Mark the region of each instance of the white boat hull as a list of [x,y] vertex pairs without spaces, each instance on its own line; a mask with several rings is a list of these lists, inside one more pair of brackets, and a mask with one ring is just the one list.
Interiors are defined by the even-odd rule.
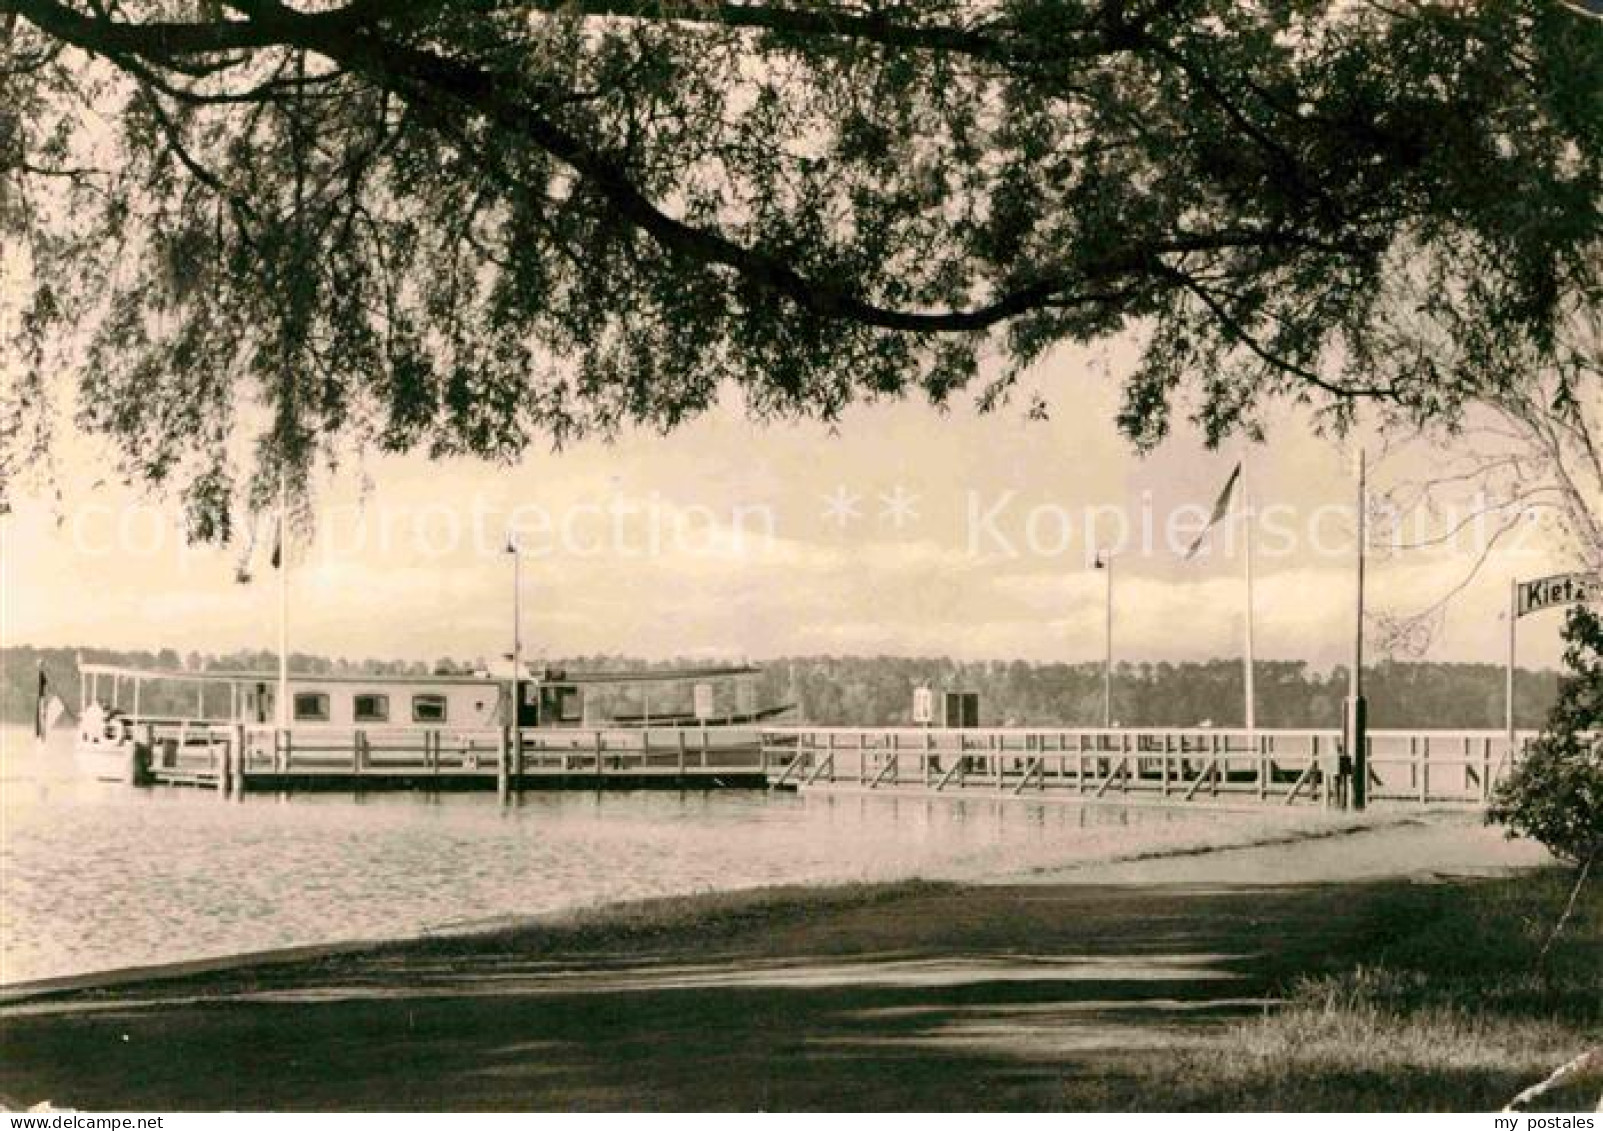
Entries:
[[122,784],[137,784],[143,779],[149,753],[135,739],[132,726],[120,713],[94,704],[84,712],[73,747],[73,758],[79,776]]
[[102,781],[124,784],[135,784],[140,778],[141,759],[137,744],[130,742],[116,746],[76,744],[74,748],[74,761],[80,776]]

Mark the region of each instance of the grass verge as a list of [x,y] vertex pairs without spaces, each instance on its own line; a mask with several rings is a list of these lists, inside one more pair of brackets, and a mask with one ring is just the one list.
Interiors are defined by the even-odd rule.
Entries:
[[[1187,1106],[1343,1110],[1494,1110],[1563,1063],[1603,1040],[1603,889],[1589,883],[1565,932],[1538,969],[1539,952],[1569,893],[1573,875],[1558,868],[1511,878],[1398,890],[1354,953],[1333,955],[1328,969],[1302,974],[1284,988],[1284,1002],[1251,1019],[1235,1023],[1204,1048],[1180,1054],[1178,1100]],[[1603,1083],[1595,1075],[1556,1090],[1533,1106],[1540,1110],[1593,1110]]]

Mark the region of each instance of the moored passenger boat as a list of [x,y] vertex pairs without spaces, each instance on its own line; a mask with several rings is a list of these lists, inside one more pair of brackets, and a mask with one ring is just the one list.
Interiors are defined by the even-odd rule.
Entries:
[[610,672],[525,671],[514,681],[512,672],[416,675],[294,673],[283,679],[276,673],[249,671],[186,671],[80,663],[80,720],[74,752],[81,773],[103,780],[138,784],[156,770],[178,767],[190,755],[207,755],[237,729],[244,756],[282,769],[289,750],[350,751],[358,770],[364,748],[418,749],[428,765],[430,752],[448,748],[463,751],[458,767],[477,771],[481,749],[493,750],[510,735],[518,746],[546,746],[562,732],[573,732],[575,749],[596,745],[578,733],[642,732],[647,746],[665,730],[694,729],[702,752],[752,741],[737,731],[783,714],[789,705],[758,707],[755,701],[760,669],[749,665]]

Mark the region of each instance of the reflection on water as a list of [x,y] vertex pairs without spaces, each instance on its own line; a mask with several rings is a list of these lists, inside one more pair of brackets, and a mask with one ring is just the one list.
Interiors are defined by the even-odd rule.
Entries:
[[293,945],[406,935],[601,902],[758,885],[907,877],[968,878],[1191,841],[1220,814],[1021,803],[1000,800],[732,792],[528,793],[503,809],[492,794],[252,795],[238,802],[195,790],[127,788],[77,780],[65,749],[37,750],[26,730],[5,729],[0,763],[0,982]]

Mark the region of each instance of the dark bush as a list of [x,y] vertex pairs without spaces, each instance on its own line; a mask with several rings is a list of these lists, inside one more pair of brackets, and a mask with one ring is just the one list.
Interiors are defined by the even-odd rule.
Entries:
[[1578,864],[1590,863],[1603,847],[1603,618],[1583,605],[1571,609],[1564,628],[1566,673],[1560,681],[1559,696],[1541,734],[1526,757],[1496,791],[1486,819],[1506,825],[1510,832],[1535,838],[1560,858]]

